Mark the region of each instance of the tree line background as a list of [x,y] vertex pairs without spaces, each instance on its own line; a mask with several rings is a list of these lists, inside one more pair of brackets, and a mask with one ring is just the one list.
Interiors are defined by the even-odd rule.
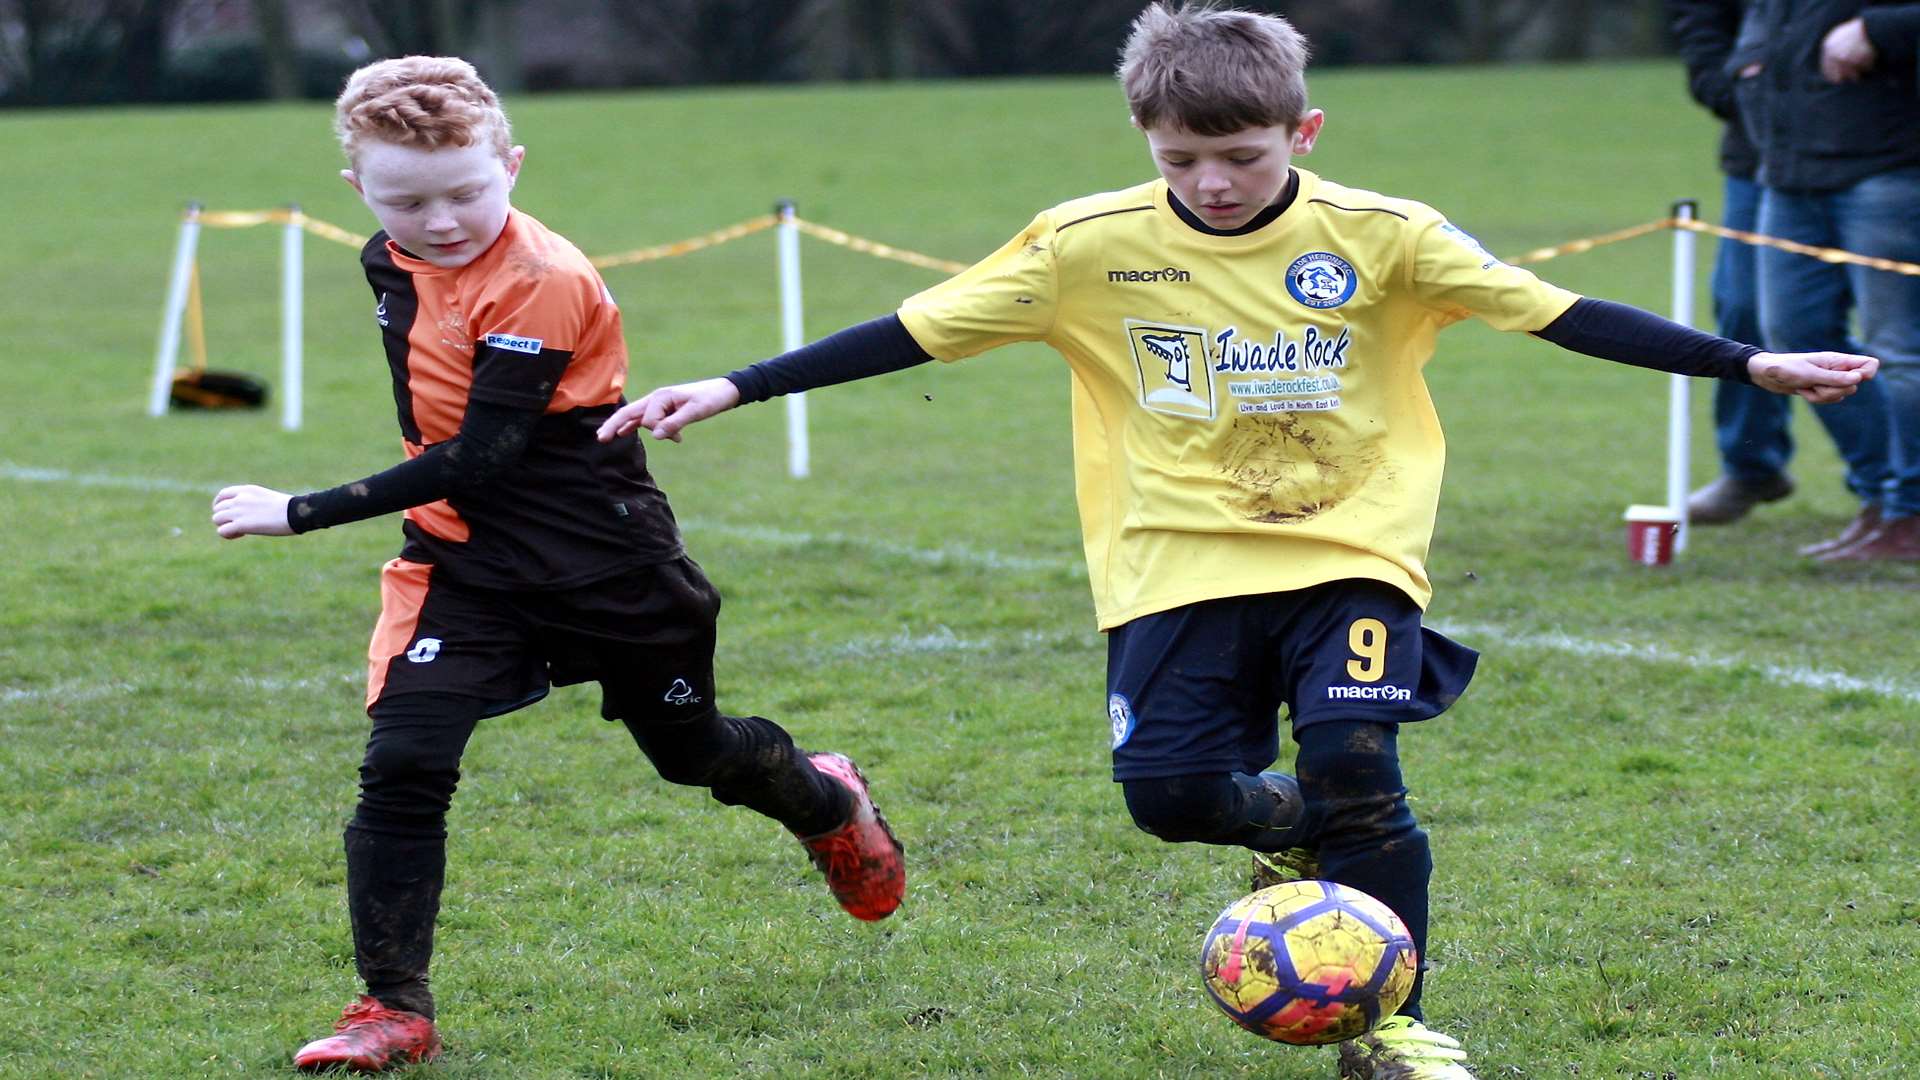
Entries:
[[[1129,24],[1144,0],[408,0],[0,0],[0,103],[11,106],[333,97],[347,72],[373,57],[414,53],[460,54],[473,59],[493,83],[507,90],[1108,72]],[[1656,54],[1668,50],[1663,0],[1238,0],[1231,6],[1284,13],[1312,40],[1317,65],[1563,60]]]

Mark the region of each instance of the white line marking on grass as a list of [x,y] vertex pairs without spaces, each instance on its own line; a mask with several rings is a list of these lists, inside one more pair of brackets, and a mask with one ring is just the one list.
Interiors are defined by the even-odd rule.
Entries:
[[[1837,672],[1752,661],[1744,658],[1684,652],[1664,646],[1588,639],[1557,633],[1523,633],[1491,624],[1437,623],[1433,627],[1451,635],[1483,638],[1509,645],[1543,649],[1577,656],[1610,658],[1715,670],[1749,668],[1775,684],[1825,691],[1863,692],[1920,704],[1920,686],[1887,679],[1866,679]],[[927,549],[846,533],[807,533],[694,519],[682,523],[687,530],[788,547],[842,545],[927,565],[962,564],[992,569],[1086,574],[1081,561],[1014,556],[961,546]],[[930,633],[853,641],[828,649],[829,655],[871,657],[997,650],[1058,644],[1075,636],[1034,631],[968,640],[942,627]],[[210,494],[218,487],[173,479],[131,477],[27,467],[0,460],[0,479],[39,483],[61,483],[140,490]],[[122,683],[75,685],[71,692],[84,695],[77,701],[132,689]],[[54,691],[0,688],[0,702],[36,700]],[[280,688],[262,683],[260,689]]]
[[[79,703],[117,696],[136,696],[182,684],[159,686],[121,681],[91,682],[74,680],[43,687],[28,688],[0,687],[0,705],[40,701],[56,701],[62,703]],[[332,675],[286,678],[240,675],[217,680],[193,680],[193,687],[217,686],[255,691],[276,692],[323,689],[339,685],[364,684],[365,674],[364,669]]]
[[812,547],[826,545],[843,545],[928,565],[960,564],[1000,570],[1059,572],[1085,576],[1084,562],[1078,559],[1051,559],[1009,555],[962,546],[948,546],[936,549],[919,548],[854,534],[797,532],[757,526],[741,526],[689,518],[680,523],[689,532],[706,532],[745,540],[790,547]]
[[1558,633],[1528,633],[1511,631],[1489,623],[1429,623],[1435,629],[1450,636],[1465,638],[1479,637],[1511,646],[1537,648],[1576,656],[1621,659],[1680,666],[1698,670],[1750,669],[1774,684],[1824,691],[1864,692],[1920,704],[1920,686],[1884,679],[1867,679],[1832,671],[1757,662],[1748,659],[1682,651],[1668,646],[1592,640]]
[[962,638],[947,627],[941,626],[928,633],[915,634],[904,631],[891,637],[855,639],[825,649],[829,656],[844,658],[877,658],[935,654],[1002,651],[1057,647],[1064,644],[1084,644],[1091,648],[1096,645],[1091,632],[1069,632],[1029,630],[1015,634],[995,635],[982,638]]
[[66,682],[38,688],[0,688],[0,704],[10,704],[48,699],[56,699],[68,702],[82,702],[112,696],[116,694],[132,694],[138,691],[133,684],[116,682],[99,683]]
[[[742,526],[689,518],[680,522],[682,528],[695,533],[704,532],[772,545],[801,548],[828,545],[846,546],[927,565],[960,564],[998,570],[1060,572],[1084,576],[1084,563],[1078,559],[1051,559],[1009,555],[958,545],[932,549],[894,543],[857,534],[796,532],[759,526]],[[0,461],[0,478],[33,483],[48,483],[172,493],[215,494],[221,486],[163,478],[146,478],[31,467]]]
[[164,478],[127,477],[95,473],[76,473],[69,470],[25,467],[11,462],[0,462],[0,478],[36,483],[53,483],[171,493],[216,494],[220,489],[220,485],[194,483]]

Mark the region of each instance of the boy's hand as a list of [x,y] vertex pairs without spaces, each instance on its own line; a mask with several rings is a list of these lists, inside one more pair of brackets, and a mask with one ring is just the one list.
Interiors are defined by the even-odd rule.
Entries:
[[646,428],[655,438],[679,441],[681,430],[689,425],[736,406],[740,399],[739,389],[729,380],[723,377],[655,389],[642,398],[621,408],[598,428],[597,435],[600,441],[607,442],[626,435],[638,428]]
[[1814,404],[1831,404],[1854,393],[1859,383],[1873,377],[1880,362],[1874,357],[1830,352],[1783,354],[1763,352],[1751,356],[1746,364],[1755,386],[1780,394],[1796,394]]
[[287,521],[290,495],[255,485],[240,485],[223,488],[217,493],[212,504],[212,522],[223,539],[236,539],[247,535],[286,536],[294,534]]

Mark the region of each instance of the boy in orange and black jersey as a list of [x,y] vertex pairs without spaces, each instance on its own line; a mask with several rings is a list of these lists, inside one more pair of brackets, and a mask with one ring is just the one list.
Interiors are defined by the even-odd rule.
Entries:
[[372,720],[356,811],[345,832],[349,908],[364,995],[346,1009],[333,1035],[307,1044],[294,1058],[299,1068],[378,1070],[440,1054],[427,971],[445,866],[446,818],[464,749],[479,720],[538,701],[552,685],[598,681],[605,718],[622,721],[662,776],[775,818],[801,838],[845,910],[863,920],[886,918],[905,892],[901,848],[869,799],[864,778],[844,755],[804,752],[772,721],[718,712],[711,668],[720,597],[685,551],[666,499],[650,477],[637,438],[600,443],[594,431],[621,404],[627,362],[618,306],[576,247],[508,203],[525,150],[510,144],[505,113],[471,66],[454,58],[413,57],[376,63],[353,74],[338,102],[335,122],[352,167],[342,173],[384,226],[361,253],[392,375],[406,462],[341,487],[294,496],[247,484],[221,490],[212,517],[221,537],[289,535],[405,510],[403,551],[382,570],[382,611],[370,645],[367,708]]

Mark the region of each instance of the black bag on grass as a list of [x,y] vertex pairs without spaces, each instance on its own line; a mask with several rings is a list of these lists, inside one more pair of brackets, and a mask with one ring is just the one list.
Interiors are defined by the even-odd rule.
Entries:
[[268,399],[268,386],[264,381],[245,373],[199,369],[178,371],[173,381],[170,398],[173,405],[184,408],[217,409],[262,408]]

